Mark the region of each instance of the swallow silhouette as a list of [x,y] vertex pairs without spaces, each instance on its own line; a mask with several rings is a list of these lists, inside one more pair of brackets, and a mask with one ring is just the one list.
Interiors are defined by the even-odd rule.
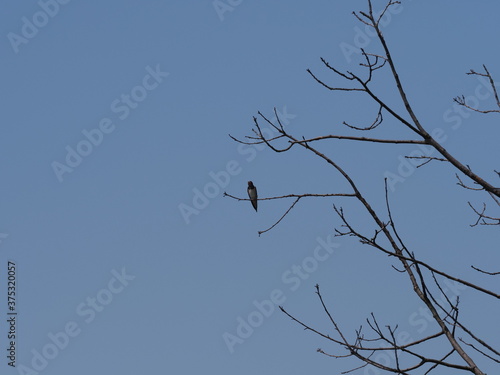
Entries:
[[257,200],[258,196],[257,194],[257,190],[252,181],[248,181],[248,187],[247,189],[248,195],[255,210],[257,213]]

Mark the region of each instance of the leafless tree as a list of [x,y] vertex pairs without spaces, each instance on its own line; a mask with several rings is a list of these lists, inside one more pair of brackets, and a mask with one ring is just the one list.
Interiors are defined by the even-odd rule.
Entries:
[[[259,200],[294,198],[293,204],[267,229],[260,231],[259,235],[271,230],[282,221],[303,197],[340,197],[357,200],[371,219],[374,226],[369,231],[360,229],[360,225],[352,221],[340,206],[334,205],[334,209],[342,223],[341,228],[335,230],[337,236],[354,236],[360,241],[401,264],[393,269],[406,274],[421,303],[430,311],[438,329],[426,337],[407,343],[400,343],[397,338],[397,326],[381,327],[373,313],[367,320],[369,333],[365,334],[361,327],[352,339],[341,329],[324,300],[318,285],[316,291],[321,306],[332,325],[335,335],[330,335],[301,320],[281,307],[283,312],[301,326],[345,350],[339,354],[330,354],[319,348],[320,353],[336,358],[353,357],[360,361],[360,366],[344,372],[353,372],[369,365],[389,373],[402,374],[428,374],[446,368],[478,375],[486,374],[476,365],[478,356],[500,365],[500,351],[484,340],[459,318],[459,298],[449,297],[442,286],[443,281],[450,280],[493,300],[500,298],[498,291],[491,290],[438,269],[417,256],[415,251],[407,247],[398,231],[392,216],[386,180],[385,187],[385,208],[382,213],[374,209],[350,174],[337,162],[317,149],[315,144],[333,139],[393,144],[416,144],[429,146],[439,153],[439,157],[423,156],[407,156],[421,159],[420,167],[433,161],[445,162],[456,171],[457,184],[463,188],[476,191],[490,201],[479,207],[469,204],[477,219],[472,225],[500,225],[500,189],[480,176],[450,153],[422,124],[412,108],[399,77],[391,54],[380,26],[380,21],[389,8],[401,2],[389,0],[381,13],[375,14],[371,0],[367,0],[368,11],[352,12],[358,21],[373,29],[376,34],[383,53],[376,54],[361,50],[361,73],[340,70],[324,59],[320,59],[329,73],[346,84],[342,86],[331,85],[311,71],[307,71],[315,81],[328,90],[345,94],[358,91],[371,98],[378,108],[373,123],[362,127],[343,123],[348,129],[367,133],[382,125],[385,117],[391,117],[414,135],[409,139],[381,139],[372,137],[344,135],[326,135],[308,139],[290,134],[281,121],[275,109],[276,120],[272,121],[261,112],[253,119],[255,127],[252,135],[241,140],[231,136],[236,142],[253,145],[264,144],[276,153],[286,152],[295,147],[301,147],[326,162],[346,180],[350,190],[345,192],[322,194],[293,194],[264,198]],[[381,69],[388,69],[406,113],[400,113],[379,97],[373,85],[372,79]],[[480,113],[500,113],[500,104],[494,80],[487,68],[483,66],[483,72],[470,71],[466,74],[481,76],[488,79],[498,107],[490,110],[480,110],[468,105],[464,96],[458,96],[453,100],[459,105]],[[472,265],[471,267],[487,279],[500,276],[499,270],[484,270]],[[378,352],[389,352],[394,360],[390,366],[375,359]],[[262,121],[274,128],[278,135],[267,139],[262,132]],[[442,350],[430,356],[423,348],[430,343],[437,343]],[[247,199],[224,193],[231,198],[241,200]],[[500,177],[499,171],[494,171],[495,179]],[[498,323],[494,321],[493,326],[498,328]],[[438,293],[446,298],[437,298]]]

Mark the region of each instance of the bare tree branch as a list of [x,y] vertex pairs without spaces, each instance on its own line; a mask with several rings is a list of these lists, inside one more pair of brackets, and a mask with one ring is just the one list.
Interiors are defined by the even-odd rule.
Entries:
[[355,130],[366,131],[372,130],[379,126],[383,121],[383,117],[382,112],[383,107],[381,106],[380,106],[376,117],[372,124],[366,127],[358,127],[351,125],[344,121],[343,124],[348,127]]
[[500,273],[500,271],[496,272],[491,272],[485,271],[476,267],[472,265],[471,264],[471,268],[475,269],[475,270],[485,274],[492,275],[499,275]]
[[446,159],[434,157],[424,156],[405,156],[405,158],[410,159],[422,159],[426,160],[422,163],[416,166],[416,168],[417,168],[421,167],[434,160],[438,161],[447,162],[449,161]]
[[337,135],[326,135],[324,136],[317,137],[304,140],[294,141],[289,141],[290,144],[304,143],[317,141],[321,140],[332,139],[351,140],[358,141],[378,143],[406,144],[425,144],[425,142],[418,140],[400,140],[384,139],[380,139],[364,137],[347,136]]
[[[475,75],[484,77],[488,78],[491,87],[496,101],[496,105],[500,108],[500,102],[495,83],[491,75],[485,65],[483,65],[483,70],[484,68],[485,73],[478,73],[471,69],[466,75]],[[453,99],[456,103],[475,112],[484,114],[493,113],[500,113],[500,110],[496,109],[497,110],[480,110],[471,106],[467,105],[465,96],[463,94],[462,96],[458,96]]]
[[[347,193],[325,194],[294,194],[265,198],[259,200],[295,198],[292,204],[273,225],[259,234],[268,232],[282,221],[302,197],[352,197],[362,206],[365,216],[356,221],[350,220],[342,208],[333,207],[341,221],[341,227],[335,230],[336,236],[350,236],[369,246],[375,251],[388,256],[389,263],[397,262],[399,267],[389,264],[395,270],[406,275],[414,292],[437,326],[435,332],[425,338],[402,344],[397,341],[397,325],[387,325],[382,329],[373,313],[367,321],[369,337],[365,336],[361,326],[355,333],[354,340],[341,330],[340,325],[329,311],[317,285],[316,290],[320,303],[334,330],[333,336],[316,329],[296,318],[280,307],[283,312],[299,325],[347,351],[347,354],[328,354],[320,348],[318,352],[334,358],[354,357],[361,361],[361,365],[343,373],[349,373],[370,365],[387,372],[399,374],[422,373],[428,374],[440,368],[450,368],[478,375],[485,375],[469,352],[500,362],[500,353],[463,323],[463,318],[459,308],[461,299],[457,296],[447,295],[442,283],[451,280],[465,286],[482,295],[496,300],[500,299],[499,293],[440,270],[416,256],[414,250],[408,248],[403,240],[403,234],[398,231],[389,202],[387,180],[385,184],[386,213],[375,209],[349,172],[335,160],[315,147],[317,142],[334,139],[389,144],[414,144],[431,146],[441,156],[406,156],[407,159],[423,160],[419,167],[433,161],[445,162],[449,168],[457,170],[458,185],[474,193],[487,193],[496,204],[496,208],[500,207],[500,189],[483,179],[466,164],[461,162],[430,135],[418,118],[409,101],[387,43],[380,29],[380,21],[390,7],[401,2],[389,0],[380,13],[374,13],[371,0],[367,0],[368,11],[354,12],[355,17],[374,32],[384,52],[375,54],[361,49],[361,62],[358,68],[364,74],[348,71],[341,71],[322,58],[323,64],[336,78],[346,82],[347,86],[336,86],[328,84],[308,69],[307,71],[317,83],[333,92],[357,92],[370,98],[378,105],[378,112],[372,124],[365,127],[358,127],[342,122],[350,130],[371,131],[383,123],[383,115],[387,113],[403,127],[409,130],[416,139],[383,139],[376,137],[362,137],[347,135],[327,135],[310,138],[290,134],[283,125],[275,108],[276,122],[271,121],[259,111],[260,118],[254,117],[254,136],[248,136],[243,142],[232,137],[235,141],[246,144],[264,144],[270,149],[278,153],[286,152],[296,145],[322,160],[345,180],[349,187]],[[404,106],[404,116],[395,110],[396,106],[382,99],[373,88],[374,76],[383,69],[389,70],[398,96],[397,100]],[[500,218],[486,212],[486,203],[481,210],[468,203],[479,219],[474,225],[500,225]],[[487,77],[492,87],[499,109],[500,105],[494,81],[487,68],[483,66],[485,73],[478,73],[471,70],[469,74]],[[278,133],[270,138],[264,137],[260,123],[263,119]],[[390,353],[395,363],[381,363],[374,354],[379,352]],[[430,342],[443,349],[430,355],[424,348]],[[500,273],[487,272],[471,266],[478,271],[493,276]],[[467,106],[464,96],[457,102]],[[239,200],[249,200],[235,197],[226,193],[224,195]],[[462,181],[462,174],[468,177],[467,184]],[[467,342],[460,338],[458,334],[465,334]]]

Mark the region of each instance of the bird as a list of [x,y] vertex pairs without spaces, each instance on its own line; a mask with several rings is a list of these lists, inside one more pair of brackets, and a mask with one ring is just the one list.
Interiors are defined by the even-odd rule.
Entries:
[[248,185],[247,192],[253,207],[257,213],[257,199],[258,195],[257,194],[257,190],[252,181],[248,181]]

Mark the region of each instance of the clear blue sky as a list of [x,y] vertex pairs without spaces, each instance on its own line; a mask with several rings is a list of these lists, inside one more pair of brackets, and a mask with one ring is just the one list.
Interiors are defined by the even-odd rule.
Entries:
[[[316,347],[341,355],[338,349],[292,323],[267,300],[273,300],[318,327],[332,332],[313,292],[317,282],[349,337],[373,311],[383,324],[397,324],[414,339],[434,332],[406,278],[392,269],[389,260],[349,238],[333,238],[333,228],[340,225],[331,204],[343,205],[350,218],[369,232],[371,223],[362,209],[345,199],[302,200],[279,226],[261,237],[256,236],[281,216],[289,201],[260,201],[258,214],[249,203],[223,198],[223,190],[245,198],[247,180],[253,180],[261,197],[305,192],[324,193],[349,192],[343,179],[323,162],[299,150],[279,155],[267,150],[241,148],[228,137],[249,135],[257,110],[271,116],[273,106],[286,116],[290,131],[301,137],[343,132],[341,121],[361,124],[371,120],[377,108],[357,95],[332,94],[314,82],[305,70],[309,68],[330,83],[337,79],[321,66],[320,56],[346,70],[358,69],[358,54],[350,50],[366,44],[366,50],[380,51],[375,40],[367,36],[350,11],[366,9],[365,1],[221,1],[217,11],[213,1],[43,1],[5,2],[0,16],[1,100],[0,172],[2,176],[0,230],[0,373],[18,375],[21,364],[37,373],[54,375],[175,373],[262,374],[333,374],[351,368],[354,364],[316,354]],[[473,96],[481,82],[464,74],[471,68],[480,70],[483,62],[500,82],[498,39],[500,3],[491,1],[473,5],[464,1],[445,1],[428,4],[407,0],[387,21],[383,29],[409,97],[424,126],[445,132],[446,148],[497,185],[493,171],[500,155],[498,116],[456,112],[451,99],[458,94]],[[351,173],[374,206],[383,209],[383,179],[386,172],[405,175],[391,193],[395,216],[409,246],[424,259],[486,286],[488,281],[470,271],[469,264],[487,268],[499,264],[498,228],[468,227],[475,219],[466,202],[482,203],[484,196],[457,187],[453,171],[439,162],[417,170],[403,171],[399,157],[416,149],[410,146],[359,145],[345,140],[321,144],[321,148]],[[487,322],[499,313],[468,290],[457,290],[463,302],[463,318],[498,347],[498,335]],[[17,279],[16,370],[7,365],[7,261],[16,263]],[[386,100],[398,103],[392,83],[378,79],[374,87]],[[378,135],[410,137],[389,120]],[[494,106],[491,96],[479,102],[482,109]],[[239,341],[227,346],[226,337],[238,337]],[[240,328],[251,319],[254,329]],[[386,2],[374,1],[378,10]],[[191,214],[181,214],[189,205]]]

